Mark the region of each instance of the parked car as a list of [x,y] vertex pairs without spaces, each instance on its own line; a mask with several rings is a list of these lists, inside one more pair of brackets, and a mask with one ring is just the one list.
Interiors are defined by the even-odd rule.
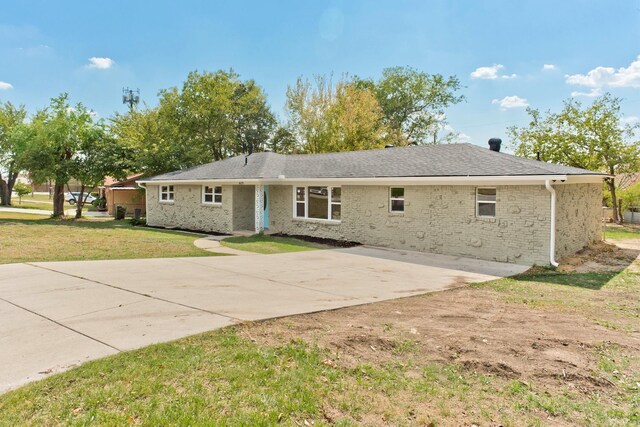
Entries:
[[[67,192],[65,196],[65,199],[69,204],[74,205],[76,202],[80,197],[80,192]],[[83,196],[85,205],[86,204],[91,204],[96,198],[88,193],[84,193]]]

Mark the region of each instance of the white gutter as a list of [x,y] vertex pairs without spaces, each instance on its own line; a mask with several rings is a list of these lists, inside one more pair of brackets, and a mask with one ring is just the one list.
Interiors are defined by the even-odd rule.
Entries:
[[549,255],[550,259],[550,264],[555,267],[559,266],[555,259],[555,250],[556,228],[556,193],[555,189],[551,186],[551,180],[546,180],[545,185],[546,189],[550,192],[551,196],[551,204],[550,208],[551,212],[550,227],[550,251]]
[[[521,176],[458,176],[436,177],[381,177],[359,178],[281,178],[275,179],[271,178],[249,179],[215,179],[173,180],[169,179],[159,180],[142,180],[135,182],[139,184],[164,185],[170,184],[181,185],[201,185],[212,183],[235,185],[286,185],[310,183],[315,184],[341,184],[364,185],[397,185],[401,184],[412,185],[460,185],[481,184],[516,185],[520,184],[541,185],[547,180],[566,181],[570,178],[566,175],[523,175]],[[589,176],[591,180],[602,180],[601,176]]]

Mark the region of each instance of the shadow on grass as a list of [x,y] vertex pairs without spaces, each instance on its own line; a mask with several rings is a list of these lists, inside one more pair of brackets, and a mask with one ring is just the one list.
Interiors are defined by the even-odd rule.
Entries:
[[551,271],[541,273],[535,273],[531,274],[526,273],[512,277],[515,281],[530,282],[538,282],[556,285],[568,286],[593,290],[599,290],[622,272],[614,272],[578,273],[566,273]]

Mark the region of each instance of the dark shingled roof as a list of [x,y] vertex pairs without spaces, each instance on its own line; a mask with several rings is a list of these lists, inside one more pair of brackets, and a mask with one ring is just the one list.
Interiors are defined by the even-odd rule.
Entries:
[[522,176],[533,175],[602,175],[601,173],[528,159],[494,151],[470,144],[448,144],[444,145],[412,146],[360,151],[320,154],[285,155],[268,152],[254,153],[247,157],[247,165],[243,155],[187,169],[158,175],[148,181],[161,180],[253,179],[276,179],[283,174],[287,179],[306,178],[355,178],[398,177]]

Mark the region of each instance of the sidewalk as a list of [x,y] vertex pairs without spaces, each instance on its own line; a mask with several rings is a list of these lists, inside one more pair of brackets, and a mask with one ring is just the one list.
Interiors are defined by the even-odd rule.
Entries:
[[[34,214],[38,215],[51,216],[53,212],[52,210],[28,209],[24,208],[0,207],[0,212],[22,213],[25,214]],[[111,218],[107,212],[88,212],[83,212],[83,217]],[[70,216],[75,216],[75,209],[69,209],[65,211],[65,215]]]

